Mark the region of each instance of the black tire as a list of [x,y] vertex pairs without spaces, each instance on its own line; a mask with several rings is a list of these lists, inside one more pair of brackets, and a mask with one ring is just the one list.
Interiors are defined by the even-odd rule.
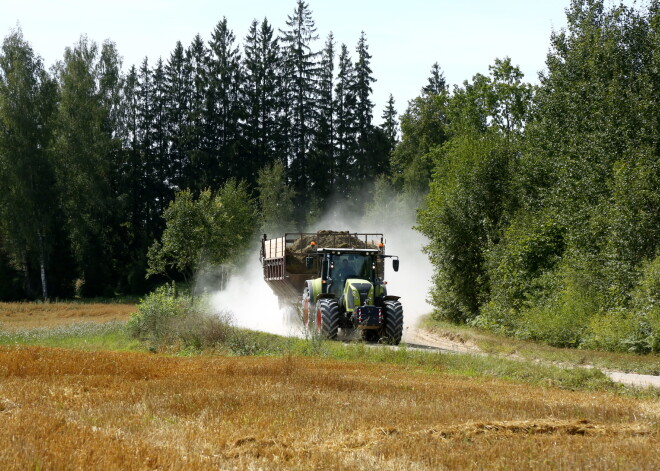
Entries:
[[400,343],[402,337],[403,327],[403,311],[401,303],[397,301],[385,301],[383,309],[383,324],[381,341],[388,344],[397,345]]
[[334,340],[337,338],[339,327],[339,307],[336,299],[321,299],[317,304],[317,320],[320,319],[320,334],[327,339]]

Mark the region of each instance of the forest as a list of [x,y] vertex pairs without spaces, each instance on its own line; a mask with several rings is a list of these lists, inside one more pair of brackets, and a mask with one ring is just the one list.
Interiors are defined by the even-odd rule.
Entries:
[[0,300],[42,299],[143,294],[167,278],[186,278],[203,264],[225,265],[260,232],[307,227],[339,199],[348,211],[378,213],[395,224],[397,211],[417,211],[417,229],[428,237],[427,253],[435,269],[431,298],[435,318],[469,324],[554,345],[641,352],[660,351],[660,34],[660,1],[652,0],[641,6],[606,6],[604,0],[572,0],[566,10],[567,27],[551,33],[546,63],[536,86],[529,83],[509,56],[493,60],[487,75],[477,74],[458,85],[448,85],[437,62],[404,113],[397,117],[392,96],[376,125],[371,98],[373,75],[366,33],[361,34],[354,49],[336,44],[331,33],[320,48],[310,5],[299,0],[281,30],[255,20],[241,45],[223,17],[205,43],[198,34],[186,48],[179,42],[167,60],[123,70],[119,52],[110,40],[99,46],[83,36],[49,72],[18,29],[5,36],[0,56]]

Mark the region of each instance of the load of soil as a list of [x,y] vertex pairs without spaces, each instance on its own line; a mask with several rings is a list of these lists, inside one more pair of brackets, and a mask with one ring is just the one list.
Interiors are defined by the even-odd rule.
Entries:
[[[341,231],[323,230],[313,234],[304,234],[293,243],[291,247],[287,247],[287,253],[310,253],[317,247],[340,248],[378,248],[377,244],[372,241],[366,241],[353,234],[348,231]],[[316,242],[316,247],[311,245],[312,241]]]
[[[376,241],[366,241],[353,234],[348,231],[343,231],[321,230],[314,234],[301,234],[301,237],[295,240],[291,246],[286,248],[286,258],[287,270],[291,273],[308,273],[312,274],[317,272],[315,260],[315,266],[311,269],[306,268],[305,261],[306,255],[314,251],[317,247],[338,248],[378,248]],[[312,242],[316,242],[315,246],[310,245]]]

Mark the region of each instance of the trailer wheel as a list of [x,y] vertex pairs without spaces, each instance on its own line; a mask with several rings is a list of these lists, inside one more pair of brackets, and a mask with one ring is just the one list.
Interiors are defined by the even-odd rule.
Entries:
[[403,311],[401,303],[397,301],[384,301],[383,317],[384,324],[382,330],[381,341],[388,344],[397,345],[400,343],[402,337],[403,327]]
[[317,304],[317,330],[320,325],[319,331],[322,336],[331,340],[335,340],[337,338],[339,326],[339,307],[336,299],[321,299]]
[[306,287],[304,290],[302,300],[302,320],[304,328],[309,330],[312,327],[313,317],[312,317],[316,310],[315,303],[311,302],[311,297],[309,287]]

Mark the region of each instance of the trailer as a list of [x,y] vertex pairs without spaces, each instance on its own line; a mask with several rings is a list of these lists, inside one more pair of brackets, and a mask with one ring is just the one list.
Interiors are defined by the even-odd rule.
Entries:
[[383,341],[396,344],[400,343],[403,326],[403,312],[398,296],[388,295],[385,280],[385,259],[393,258],[392,262],[395,272],[399,267],[399,257],[385,254],[385,239],[382,233],[355,233],[347,231],[320,231],[315,233],[291,232],[279,237],[269,239],[265,233],[262,239],[260,257],[265,281],[277,296],[281,304],[300,306],[301,317],[305,327],[331,339],[336,338],[340,330],[346,331],[359,330],[367,341]]

